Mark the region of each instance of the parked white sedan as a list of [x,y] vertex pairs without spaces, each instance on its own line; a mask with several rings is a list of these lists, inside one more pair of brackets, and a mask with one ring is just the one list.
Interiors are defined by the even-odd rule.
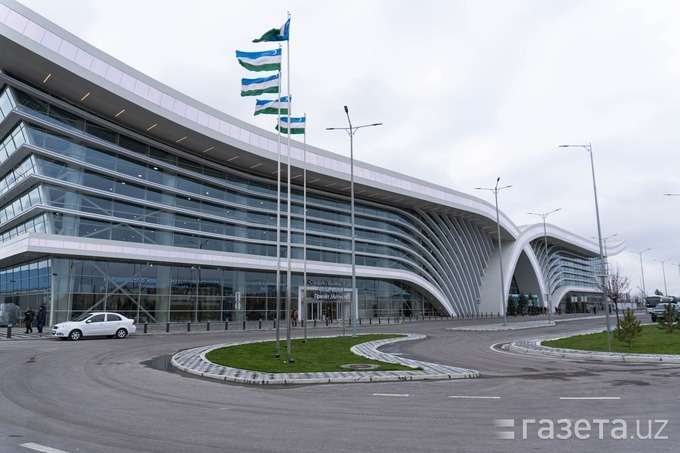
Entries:
[[124,338],[128,335],[136,332],[136,321],[119,314],[110,312],[91,312],[82,315],[73,321],[69,321],[56,324],[52,327],[52,336],[64,339],[78,340],[82,337],[97,336],[107,336],[111,338],[115,337],[120,339]]

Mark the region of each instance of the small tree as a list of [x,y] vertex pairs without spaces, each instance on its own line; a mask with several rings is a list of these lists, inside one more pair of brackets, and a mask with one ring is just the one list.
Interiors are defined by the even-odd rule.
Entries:
[[507,301],[506,317],[507,316],[515,316],[517,315],[515,303],[513,298],[509,297]]
[[632,348],[633,342],[636,336],[638,336],[642,331],[641,323],[634,315],[632,310],[628,308],[625,312],[622,320],[617,325],[613,333],[617,340],[623,343],[627,343],[630,349]]
[[[623,300],[628,292],[630,281],[628,276],[623,275],[618,267],[616,267],[613,273],[609,275],[607,283],[601,288],[607,297],[609,299],[613,302],[616,310],[617,325],[620,323],[618,305],[618,301]],[[609,302],[605,300],[605,306]],[[608,310],[608,307],[604,308]]]
[[674,303],[669,303],[664,306],[666,307],[662,316],[657,317],[658,327],[666,331],[667,333],[672,334],[674,330],[678,327],[678,318],[679,314]]
[[523,315],[527,314],[527,297],[524,293],[520,293],[519,298],[518,309],[518,313],[519,315]]

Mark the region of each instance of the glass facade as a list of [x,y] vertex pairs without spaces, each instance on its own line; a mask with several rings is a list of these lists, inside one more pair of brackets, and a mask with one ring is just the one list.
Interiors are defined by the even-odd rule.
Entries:
[[[2,270],[8,277],[1,292],[22,307],[37,301],[51,304],[55,323],[88,310],[107,309],[152,321],[267,319],[276,305],[275,273],[240,270],[229,264],[228,256],[235,254],[276,258],[277,181],[204,162],[161,143],[129,136],[84,119],[76,110],[54,105],[46,94],[4,87],[0,99],[3,127],[10,131],[0,144],[0,191],[4,202],[0,207],[0,237],[6,242],[31,232],[131,244],[135,243],[224,253],[224,266],[172,265],[151,261],[127,262],[110,259],[95,260],[75,255],[65,257],[49,254],[38,260],[48,277],[54,278],[54,288],[40,279],[40,285],[15,283],[26,280],[13,267]],[[451,259],[461,251],[442,245],[438,230],[444,229],[453,240],[470,229],[489,255],[492,246],[488,238],[462,219],[431,219],[429,214],[365,202],[356,202],[356,265],[411,273],[453,296],[456,287],[445,276]],[[305,218],[302,187],[292,187],[291,258],[311,262],[351,265],[350,204],[348,196],[307,190]],[[398,316],[436,310],[430,297],[416,287],[395,279],[359,278],[359,316]],[[349,277],[311,273],[307,279],[331,279],[341,286],[349,286]],[[294,274],[292,294],[302,285],[302,275]],[[287,243],[284,217],[280,240]],[[286,258],[286,247],[281,247],[281,259]],[[282,205],[288,202],[282,189]],[[242,303],[236,308],[237,292]]]

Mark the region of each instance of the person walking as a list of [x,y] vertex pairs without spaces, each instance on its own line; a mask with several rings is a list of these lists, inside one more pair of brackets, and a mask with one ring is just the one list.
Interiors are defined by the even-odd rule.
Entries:
[[292,325],[293,327],[297,327],[298,314],[298,310],[296,306],[292,310],[291,319]]
[[25,312],[24,315],[24,322],[26,329],[26,334],[32,333],[33,329],[32,328],[32,323],[35,316],[35,314],[31,307],[28,307]]
[[36,315],[36,327],[40,336],[42,337],[42,333],[46,320],[46,310],[44,305],[41,305]]

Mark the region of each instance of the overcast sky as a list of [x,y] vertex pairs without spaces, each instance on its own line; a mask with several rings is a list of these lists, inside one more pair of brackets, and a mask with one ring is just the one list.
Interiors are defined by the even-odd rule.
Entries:
[[326,127],[347,127],[343,106],[347,104],[354,125],[382,122],[383,126],[359,130],[354,140],[354,158],[495,202],[491,191],[475,191],[474,187],[493,187],[498,176],[501,184],[514,186],[499,193],[499,207],[518,225],[542,221],[526,212],[545,213],[561,207],[546,220],[587,238],[598,236],[589,152],[582,148],[557,148],[561,144],[592,144],[603,237],[626,241],[627,249],[611,259],[631,281],[631,290],[637,294],[642,284],[639,250],[652,249],[642,255],[646,292],[664,291],[663,269],[669,294],[680,294],[680,198],[662,195],[680,192],[680,2],[673,0],[539,0],[427,0],[419,2],[396,0],[307,1],[127,0],[20,0],[25,5],[98,48],[159,81],[232,116],[270,130],[276,122],[271,115],[253,116],[254,98],[240,96],[240,78],[259,76],[238,66],[234,51],[259,51],[277,47],[269,43],[251,44],[252,39],[285,22],[288,11],[291,15],[290,66],[293,115],[308,114],[308,144],[348,156],[350,140],[344,131],[325,131]]

